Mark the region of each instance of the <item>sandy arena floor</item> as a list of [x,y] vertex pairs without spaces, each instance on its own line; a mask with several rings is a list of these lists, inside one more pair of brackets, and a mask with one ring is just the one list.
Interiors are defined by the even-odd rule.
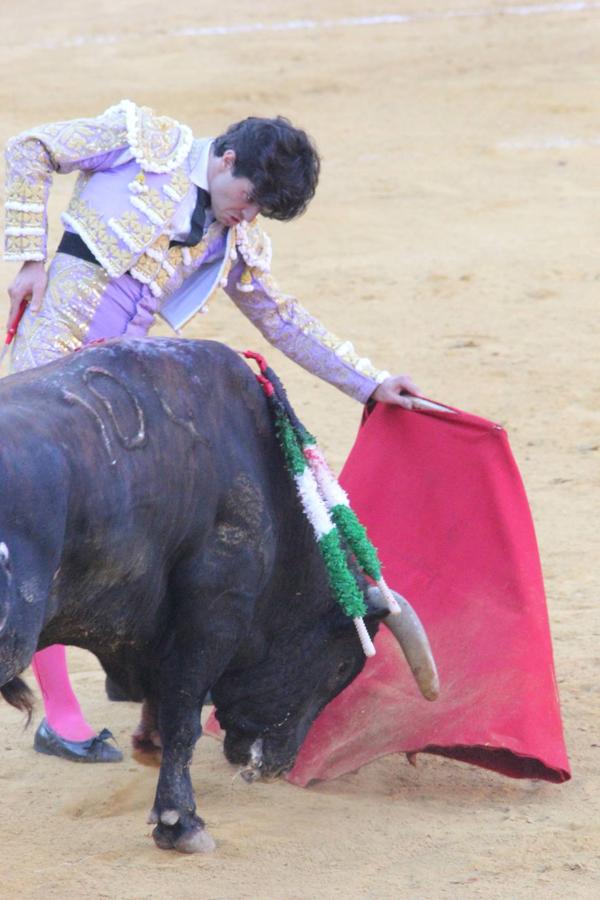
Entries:
[[[417,898],[589,898],[598,896],[600,839],[600,708],[598,702],[600,441],[598,200],[599,196],[598,54],[600,3],[540,3],[517,7],[514,0],[328,0],[311,2],[150,0],[24,2],[0,7],[3,40],[0,140],[38,122],[95,114],[125,96],[186,121],[200,134],[215,133],[245,114],[285,114],[315,135],[324,158],[321,188],[308,214],[294,224],[269,226],[275,247],[275,274],[285,288],[382,366],[411,373],[429,395],[505,424],[530,496],[540,541],[573,781],[563,786],[513,781],[442,759],[421,757],[416,770],[401,757],[384,758],[351,776],[304,791],[284,783],[248,786],[233,776],[215,741],[201,740],[192,769],[200,810],[219,846],[212,856],[191,858],[156,851],[145,823],[157,772],[130,759],[111,767],[79,767],[35,755],[16,711],[0,707],[1,762],[0,895],[12,898]],[[337,467],[343,461],[358,425],[360,408],[271,351],[269,356],[288,385],[293,400]],[[94,725],[111,727],[125,749],[137,717],[134,705],[108,703],[95,659],[79,650],[71,652],[75,686]],[[264,350],[264,343],[223,294],[186,334]],[[73,181],[62,177],[52,194],[52,242],[60,235],[57,217]],[[16,268],[2,265],[2,296]]]

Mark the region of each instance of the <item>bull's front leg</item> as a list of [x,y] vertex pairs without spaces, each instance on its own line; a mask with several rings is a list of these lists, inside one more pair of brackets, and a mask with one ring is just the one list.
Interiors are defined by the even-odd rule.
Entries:
[[206,830],[202,819],[197,816],[189,769],[194,746],[201,733],[200,714],[207,693],[223,673],[247,632],[253,606],[264,577],[265,562],[252,542],[229,546],[217,529],[212,539],[213,547],[204,545],[202,555],[179,563],[170,580],[171,606],[177,612],[172,639],[165,637],[165,644],[172,649],[162,658],[156,682],[159,693],[158,710],[158,729],[162,746],[162,760],[154,807],[151,813],[151,822],[157,824],[152,835],[158,847],[190,853],[215,849],[214,842]]
[[206,852],[214,849],[215,843],[205,828],[205,823],[196,813],[196,807],[189,769],[195,744],[201,734],[200,715],[202,698],[193,698],[188,691],[178,689],[167,699],[162,699],[159,705],[159,729],[163,746],[161,766],[154,805],[148,821],[155,826],[152,836],[160,849],[174,849],[183,853]]

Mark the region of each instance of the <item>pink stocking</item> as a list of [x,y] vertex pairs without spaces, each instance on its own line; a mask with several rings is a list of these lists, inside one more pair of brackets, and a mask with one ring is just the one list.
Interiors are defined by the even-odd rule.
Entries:
[[51,728],[66,740],[79,741],[86,740],[94,736],[95,732],[84,718],[78,701],[71,687],[67,668],[65,647],[61,645],[53,645],[33,655],[32,668],[41,690],[45,709],[46,718]]

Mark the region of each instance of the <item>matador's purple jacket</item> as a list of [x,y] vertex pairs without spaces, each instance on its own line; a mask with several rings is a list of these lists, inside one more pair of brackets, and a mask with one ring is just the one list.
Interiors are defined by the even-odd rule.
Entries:
[[127,272],[151,293],[159,313],[172,322],[167,310],[184,282],[194,275],[200,292],[194,310],[220,285],[270,342],[307,369],[364,403],[387,374],[374,368],[368,359],[358,357],[350,343],[334,337],[293,298],[281,293],[270,275],[271,249],[269,239],[256,222],[226,228],[213,221],[200,243],[191,247],[169,246],[173,230],[172,223],[180,204],[196,189],[189,177],[208,139],[195,139],[188,127],[125,100],[96,118],[80,119],[37,127],[12,139],[7,146],[6,236],[5,259],[10,260],[46,260],[47,201],[53,173],[80,172],[72,199],[62,219],[67,229],[80,236],[110,279],[118,279]]

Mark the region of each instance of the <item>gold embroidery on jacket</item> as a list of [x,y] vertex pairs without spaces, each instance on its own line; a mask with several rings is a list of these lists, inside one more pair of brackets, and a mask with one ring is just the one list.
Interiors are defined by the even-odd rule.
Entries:
[[239,280],[236,284],[236,288],[243,293],[250,293],[254,291],[253,276],[253,270],[246,266]]
[[[124,112],[117,107],[113,107],[96,119],[83,119],[40,126],[13,138],[8,142],[6,153],[7,162],[6,199],[8,204],[40,204],[45,207],[54,171],[69,172],[81,166],[84,160],[89,160],[105,152],[127,146],[127,138]],[[19,258],[44,259],[46,254],[46,233],[35,235],[36,240],[22,241],[7,240],[15,235],[7,235],[6,252],[9,259]],[[76,189],[82,188],[80,180]],[[45,217],[43,228],[45,233]]]
[[296,327],[302,334],[313,339],[323,346],[331,350],[343,361],[362,375],[376,380],[381,373],[366,357],[360,357],[356,352],[351,342],[343,340],[328,330],[303,307],[294,297],[281,293],[272,276],[254,272],[254,277],[258,279],[265,293],[273,299],[276,305],[271,311],[266,313],[263,320],[272,331],[276,331],[279,319]]
[[125,99],[120,105],[125,113],[128,141],[137,162],[147,171],[162,172],[172,171],[182,164],[192,147],[193,135],[188,126],[182,125],[168,117],[155,115],[153,111],[147,107],[139,107]]
[[77,177],[71,199],[78,199],[81,195],[88,182],[92,176],[92,172],[80,172]]
[[131,268],[131,275],[143,283],[149,284],[155,278],[161,267],[161,262],[151,258],[147,253],[143,253]]
[[183,267],[184,267],[183,250],[181,246],[168,247],[166,254],[166,258],[168,262],[176,271]]
[[154,296],[162,297],[167,286],[172,277],[176,274],[183,261],[182,246],[169,247],[170,240],[167,234],[161,234],[142,254],[131,268],[131,274],[144,284],[148,284]]
[[123,241],[133,253],[139,253],[152,242],[156,232],[156,226],[143,221],[140,215],[133,211],[127,211],[118,218],[110,219],[108,224]]
[[96,118],[84,118],[56,123],[33,129],[27,133],[30,138],[45,145],[57,171],[68,172],[78,167],[82,160],[87,159],[127,146],[127,135],[125,117],[119,106],[113,106]]
[[41,261],[45,259],[45,254],[40,248],[40,237],[36,235],[25,234],[21,235],[13,235],[5,234],[5,258],[8,260],[32,259],[37,259]]
[[109,231],[99,213],[82,198],[72,198],[67,210],[63,217],[64,222],[78,232],[103,268],[113,277],[117,277],[127,270],[131,261],[131,252],[122,248],[117,237]]
[[172,218],[175,212],[175,202],[167,197],[163,198],[157,189],[153,188],[149,188],[146,192],[141,195],[135,195],[130,198],[130,202],[138,209],[145,214],[148,219],[156,225],[163,225]]
[[236,244],[239,251],[249,268],[268,273],[271,265],[272,249],[270,239],[255,219],[249,223],[243,222],[235,227]]
[[[162,227],[174,212],[174,201],[179,202],[189,187],[189,179],[182,168],[193,142],[191,130],[171,119],[155,116],[151,110],[137,107],[129,101],[122,101],[98,117],[49,124],[35,128],[10,140],[7,146],[7,169],[6,200],[15,203],[45,205],[54,171],[65,173],[78,168],[93,169],[94,159],[108,152],[129,146],[140,166],[150,171],[171,173],[166,194],[157,191],[145,198],[146,206],[139,211],[145,212],[153,223]],[[35,234],[36,240],[18,241],[8,239],[17,236],[8,234],[6,250],[12,259],[16,253],[29,253],[34,258],[45,258],[46,234]],[[101,236],[88,221],[88,229],[95,232],[96,243],[106,245],[105,259],[110,260],[115,253],[110,250],[111,238],[108,233]],[[85,171],[78,177],[74,197],[77,202],[90,175]],[[8,228],[18,227],[13,216]],[[68,215],[77,215],[70,207]],[[107,270],[118,275],[114,267]]]
[[171,276],[163,267],[168,252],[169,238],[165,235],[160,235],[156,241],[142,253],[131,269],[132,276],[150,287],[151,292],[157,297],[162,296],[165,287]]
[[13,209],[6,207],[5,216],[6,229],[11,229],[16,228],[20,229],[36,227],[43,228],[45,223],[45,218],[44,211],[35,211],[24,209]]
[[46,197],[46,188],[44,183],[33,183],[28,181],[21,177],[7,178],[6,191],[6,202],[13,201],[24,203],[37,203],[44,204]]
[[176,201],[180,201],[184,198],[191,186],[191,180],[183,168],[179,168],[173,172],[169,182],[162,187],[167,196]]

